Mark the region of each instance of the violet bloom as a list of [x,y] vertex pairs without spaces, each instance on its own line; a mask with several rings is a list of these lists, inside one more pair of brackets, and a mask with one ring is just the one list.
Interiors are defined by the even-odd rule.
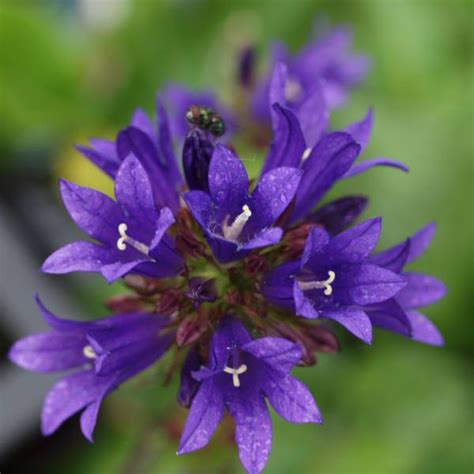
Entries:
[[381,219],[373,219],[364,222],[332,238],[326,231],[320,228],[313,228],[308,236],[302,259],[282,264],[265,277],[261,291],[269,301],[279,306],[294,310],[298,316],[312,319],[317,318],[325,318],[335,320],[366,343],[370,343],[372,338],[372,324],[366,312],[366,306],[386,301],[399,293],[406,284],[405,279],[396,273],[372,263],[369,257],[376,246],[381,232]]
[[263,174],[276,167],[287,166],[299,168],[304,172],[297,193],[296,202],[291,215],[290,222],[294,222],[306,216],[321,200],[324,196],[338,181],[349,178],[362,173],[376,166],[388,166],[408,171],[407,166],[396,160],[388,158],[375,158],[356,163],[357,159],[365,149],[370,139],[373,123],[373,114],[370,109],[365,119],[348,126],[345,131],[339,131],[327,133],[324,127],[319,129],[314,146],[308,146],[300,121],[293,111],[276,103],[273,108],[272,120],[273,126],[273,139],[262,169]]
[[235,438],[238,446],[240,461],[249,473],[256,474],[262,471],[269,457],[272,441],[272,432],[271,419],[266,402],[266,398],[278,414],[291,423],[322,423],[322,417],[312,396],[305,385],[290,374],[291,369],[301,360],[302,352],[300,346],[282,338],[268,337],[253,340],[248,332],[238,320],[227,317],[214,332],[210,349],[208,365],[192,373],[193,378],[201,382],[192,402],[187,422],[180,443],[178,454],[183,454],[200,449],[207,444],[217,428],[224,414],[225,408],[229,411],[236,424]]
[[392,299],[368,308],[367,313],[373,325],[405,336],[417,341],[433,345],[444,345],[444,340],[438,329],[421,313],[416,309],[433,304],[443,298],[446,293],[446,288],[442,282],[432,276],[413,272],[406,272],[404,267],[414,261],[426,251],[435,233],[435,223],[426,226],[405,241],[386,250],[376,254],[368,259],[371,263],[401,274],[407,282],[406,286]]
[[177,275],[183,267],[182,259],[176,251],[173,240],[165,233],[175,220],[170,208],[156,209],[151,183],[145,171],[138,160],[130,155],[121,165],[116,175],[115,188],[116,202],[107,196],[95,190],[79,186],[64,180],[59,183],[64,204],[75,223],[92,238],[98,242],[79,241],[66,245],[55,252],[43,263],[42,272],[60,274],[76,271],[99,272],[110,282],[130,273],[137,273],[154,277],[161,277]]
[[210,163],[208,179],[209,193],[197,190],[186,193],[184,198],[192,213],[203,229],[215,256],[220,262],[225,263],[244,257],[250,250],[277,243],[282,237],[282,228],[272,226],[294,197],[301,177],[301,171],[288,167],[275,168],[263,175],[253,193],[249,196],[249,179],[245,168],[240,160],[230,149],[218,144],[215,149]]
[[10,350],[9,358],[20,367],[36,372],[61,372],[77,369],[73,373],[64,377],[49,391],[44,402],[41,420],[41,427],[44,435],[51,435],[69,418],[78,412],[82,411],[80,422],[83,435],[91,441],[100,406],[104,398],[126,380],[136,375],[157,361],[167,350],[173,339],[173,335],[163,335],[162,331],[169,319],[156,314],[136,313],[122,314],[91,322],[76,322],[59,318],[52,314],[37,297],[37,304],[44,319],[52,330],[28,336],[16,342]]
[[[298,53],[291,55],[283,43],[274,43],[271,55],[270,68],[272,72],[278,63],[285,63],[288,71],[288,79],[285,83],[284,92],[284,104],[296,110],[316,91],[320,98],[321,104],[330,109],[343,105],[350,90],[365,78],[369,67],[369,62],[366,56],[352,54],[350,50],[352,46],[352,33],[349,28],[341,27],[328,32],[325,36],[316,39],[308,44]],[[269,100],[271,75],[267,75],[256,88],[252,103],[252,114],[258,121],[268,121],[270,117]]]
[[132,153],[139,160],[150,178],[155,200],[159,207],[168,207],[175,213],[179,208],[179,193],[183,184],[183,180],[176,160],[170,127],[166,111],[159,96],[156,103],[157,115],[157,122],[156,126],[143,109],[137,109],[134,114],[130,125],[118,134],[115,141],[96,138],[90,140],[91,147],[78,146],[77,148],[81,153],[112,178],[115,179],[121,163]]

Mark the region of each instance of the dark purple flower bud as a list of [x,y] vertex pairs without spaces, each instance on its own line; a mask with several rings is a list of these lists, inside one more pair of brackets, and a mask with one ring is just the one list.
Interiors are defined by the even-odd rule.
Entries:
[[316,326],[312,325],[307,325],[305,329],[305,334],[311,342],[308,346],[313,352],[328,353],[334,353],[340,351],[340,344],[335,334],[328,329],[323,326],[319,325]]
[[181,373],[181,381],[177,399],[179,405],[185,408],[189,408],[201,382],[192,377],[192,372],[200,369],[203,362],[197,351],[195,349],[191,349],[188,353],[184,362]]
[[188,284],[189,290],[186,294],[192,301],[193,306],[196,310],[203,302],[212,302],[216,301],[218,295],[214,279],[207,279],[200,277],[194,277],[189,279]]
[[246,88],[250,87],[253,85],[255,77],[255,69],[256,51],[254,46],[250,45],[243,48],[240,53],[239,62],[239,68],[238,72],[240,85]]
[[114,295],[106,301],[106,307],[112,311],[116,313],[127,313],[143,311],[147,309],[147,305],[143,301],[141,297],[136,295]]
[[184,173],[189,189],[194,190],[199,190],[209,192],[208,175],[209,165],[214,148],[214,146],[201,130],[196,129],[189,132],[184,143],[182,156]]
[[192,315],[185,318],[180,324],[177,331],[176,337],[176,341],[179,347],[191,344],[197,341],[204,332],[208,329],[208,325],[206,320],[198,316]]
[[320,224],[329,232],[327,233],[334,235],[344,230],[348,227],[353,224],[356,219],[364,212],[368,204],[368,198],[364,196],[348,196],[333,201],[323,206],[308,216],[308,219],[313,222]]

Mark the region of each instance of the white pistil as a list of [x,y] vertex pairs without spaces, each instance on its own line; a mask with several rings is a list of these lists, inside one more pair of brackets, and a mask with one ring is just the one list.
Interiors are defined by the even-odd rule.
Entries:
[[312,151],[312,148],[310,147],[308,148],[306,148],[303,153],[301,159],[302,162],[305,162],[308,158],[310,155]]
[[128,227],[126,223],[122,223],[118,225],[118,230],[120,237],[117,241],[117,248],[122,251],[126,250],[127,243],[143,254],[148,255],[149,247],[142,243],[134,239],[127,235]]
[[95,352],[91,346],[89,345],[88,345],[83,348],[83,352],[84,356],[90,359],[94,359],[97,357]]
[[247,371],[247,367],[244,363],[237,368],[233,368],[226,366],[224,368],[224,372],[232,375],[233,383],[234,387],[240,387],[240,383],[239,376]]
[[228,218],[224,221],[222,230],[224,238],[228,240],[236,242],[242,231],[245,225],[252,215],[252,213],[247,204],[242,207],[242,213],[237,216],[234,221],[230,226],[227,223]]
[[328,296],[332,295],[333,289],[331,285],[335,280],[336,275],[334,271],[328,271],[328,279],[321,281],[298,281],[299,286],[301,290],[306,291],[304,290],[321,289],[325,288],[324,293],[327,297]]

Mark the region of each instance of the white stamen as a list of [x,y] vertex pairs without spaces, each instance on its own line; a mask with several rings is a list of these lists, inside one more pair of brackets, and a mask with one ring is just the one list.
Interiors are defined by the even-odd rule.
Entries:
[[232,375],[233,383],[234,387],[240,387],[240,383],[239,376],[247,371],[247,367],[244,363],[237,368],[237,369],[226,366],[224,368],[224,372]]
[[290,101],[294,101],[298,99],[301,94],[302,90],[301,84],[297,80],[293,79],[289,78],[291,79],[288,79],[285,85],[285,96],[286,100]]
[[143,254],[148,255],[149,247],[142,243],[134,239],[127,235],[128,227],[126,223],[122,223],[118,225],[118,230],[120,237],[117,241],[117,248],[122,251],[126,250],[127,243]]
[[310,155],[312,151],[312,148],[310,147],[308,148],[306,148],[303,153],[301,159],[302,162],[306,161]]
[[96,354],[92,347],[89,345],[88,345],[83,348],[83,352],[84,356],[90,359],[94,359],[96,358]]
[[233,223],[229,226],[227,223],[228,217],[224,222],[222,231],[223,235],[226,240],[230,240],[236,242],[242,231],[245,225],[252,215],[252,213],[247,204],[242,207],[243,212],[236,217]]
[[336,274],[332,271],[328,271],[328,279],[321,281],[298,281],[299,286],[301,290],[306,291],[304,290],[321,289],[325,288],[324,293],[326,296],[330,296],[334,290],[331,285],[335,280]]

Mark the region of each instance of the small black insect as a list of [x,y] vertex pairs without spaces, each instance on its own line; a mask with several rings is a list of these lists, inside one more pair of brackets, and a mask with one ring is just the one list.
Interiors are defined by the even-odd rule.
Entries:
[[212,134],[214,137],[219,137],[225,134],[225,124],[222,118],[210,108],[194,105],[187,110],[186,117],[189,124],[197,127]]

